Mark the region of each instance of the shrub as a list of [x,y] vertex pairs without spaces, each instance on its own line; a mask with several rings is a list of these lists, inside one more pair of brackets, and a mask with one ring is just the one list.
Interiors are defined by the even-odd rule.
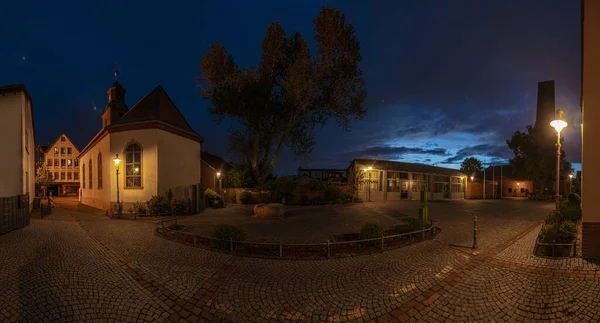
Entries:
[[209,188],[208,187],[205,191],[205,196],[208,196],[213,197],[213,198],[218,196],[217,192]]
[[183,230],[184,228],[184,226],[180,224],[173,224],[168,227],[168,228],[172,230],[179,231]]
[[148,209],[146,204],[145,203],[137,202],[133,204],[132,213],[134,213],[138,215],[143,217],[148,215]]
[[316,196],[311,199],[311,204],[323,204],[325,202],[323,198],[319,196]]
[[236,197],[237,197],[235,192],[234,192],[230,194],[230,200],[232,203],[236,203]]
[[383,230],[381,225],[377,222],[366,222],[362,227],[359,235],[361,240],[362,239],[371,239],[381,237],[382,235]]
[[560,224],[559,228],[558,237],[558,241],[556,242],[560,241],[560,243],[568,243],[572,242],[575,238],[577,233],[577,230],[576,223],[571,221],[565,221]]
[[252,199],[252,195],[251,193],[247,191],[244,191],[240,193],[240,201],[244,204],[250,204],[250,203]]
[[342,193],[340,189],[336,186],[332,185],[329,185],[325,188],[324,193],[324,199],[327,201],[337,201],[341,199],[342,195]]
[[540,241],[543,243],[553,243],[557,238],[555,230],[555,224],[544,224],[541,229],[540,232]]
[[582,211],[579,205],[575,205],[563,204],[561,207],[559,215],[561,221],[571,221],[576,222],[580,220],[581,219]]
[[167,199],[170,203],[173,199],[173,194],[171,189],[169,188],[168,192],[167,193]]
[[226,250],[230,250],[230,240],[234,240],[233,247],[235,251],[242,245],[235,241],[244,241],[246,238],[246,234],[244,230],[235,226],[223,224],[215,226],[212,232],[212,237],[220,240],[215,240],[214,244],[216,248]]
[[287,202],[288,201],[292,199],[294,190],[295,190],[296,185],[295,184],[290,178],[286,177],[279,177],[275,182],[274,188],[275,194],[275,198],[279,201],[283,198],[285,198]]
[[572,206],[576,206],[580,207],[581,205],[581,198],[578,194],[574,193],[570,193],[567,198],[567,200],[568,204]]
[[170,212],[170,208],[169,201],[163,196],[152,196],[150,200],[146,202],[147,206],[147,209],[149,214],[155,215],[160,214],[165,214]]
[[311,180],[307,185],[307,187],[311,190],[322,190],[324,187],[324,182],[319,180]]
[[406,232],[410,232],[422,230],[426,228],[429,228],[431,224],[430,223],[429,221],[423,221],[418,218],[409,217],[401,219],[408,225],[404,228],[406,228]]
[[184,214],[188,213],[188,205],[187,201],[183,200],[174,199],[171,203],[171,208],[173,213],[176,214]]
[[308,204],[309,200],[309,199],[308,195],[302,195],[299,199],[300,204]]

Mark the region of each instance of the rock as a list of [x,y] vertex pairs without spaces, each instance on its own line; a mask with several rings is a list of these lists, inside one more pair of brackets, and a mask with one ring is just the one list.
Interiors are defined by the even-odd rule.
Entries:
[[276,217],[283,216],[285,213],[285,208],[283,204],[275,203],[270,203],[268,204],[258,204],[254,206],[254,214],[259,217]]

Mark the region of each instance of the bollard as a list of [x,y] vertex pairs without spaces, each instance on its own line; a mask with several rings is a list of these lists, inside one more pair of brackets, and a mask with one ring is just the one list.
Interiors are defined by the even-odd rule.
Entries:
[[279,257],[282,257],[282,245],[280,241],[279,248]]
[[330,255],[330,240],[328,240],[327,243],[327,259],[329,259]]
[[477,242],[477,217],[478,216],[474,215],[474,219],[473,236],[473,244],[472,248],[475,249],[479,248],[478,247]]
[[381,239],[381,249],[383,252],[384,248],[384,237],[382,234]]
[[230,238],[230,252],[233,252],[233,241],[231,237]]

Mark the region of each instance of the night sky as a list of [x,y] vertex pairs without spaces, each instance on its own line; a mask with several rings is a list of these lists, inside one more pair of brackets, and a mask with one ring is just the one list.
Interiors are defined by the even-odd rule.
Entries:
[[[200,76],[199,65],[202,56],[216,40],[221,41],[240,66],[258,64],[264,29],[273,21],[278,20],[289,34],[297,30],[314,45],[313,21],[323,4],[340,9],[355,26],[363,58],[361,65],[367,84],[369,113],[364,120],[353,123],[352,132],[340,130],[333,121],[317,132],[317,145],[308,167],[346,168],[352,159],[362,157],[425,163],[456,168],[465,157],[474,156],[492,163],[502,162],[513,155],[504,142],[512,133],[534,122],[537,81],[556,80],[556,106],[564,110],[570,125],[564,132],[567,159],[580,163],[580,109],[579,104],[581,81],[580,2],[568,0],[479,1],[475,0],[365,1],[223,1],[23,1],[3,2],[0,13],[0,28],[3,32],[0,53],[0,85],[24,83],[33,99],[37,144],[47,144],[64,131],[82,149],[101,127],[100,116],[107,101],[106,90],[112,84],[115,61],[121,66],[119,80],[127,90],[126,101],[130,108],[157,85],[161,84],[195,130],[206,139],[202,150],[232,158],[227,149],[227,134],[231,124],[216,125],[207,111],[208,102],[202,99],[194,79]],[[276,173],[293,173],[300,165],[287,150],[278,163]]]

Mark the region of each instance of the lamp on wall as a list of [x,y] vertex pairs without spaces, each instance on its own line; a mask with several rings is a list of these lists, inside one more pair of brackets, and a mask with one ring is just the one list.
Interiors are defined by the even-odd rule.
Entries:
[[117,197],[117,207],[119,210],[120,212],[120,206],[119,187],[119,180],[118,182],[119,176],[119,165],[121,161],[120,157],[119,159],[119,155],[118,152],[113,160],[113,161],[116,168],[116,179]]
[[556,145],[557,149],[556,178],[556,186],[555,190],[556,190],[555,196],[556,200],[556,211],[560,208],[560,163],[561,147],[560,134],[562,130],[569,124],[564,120],[563,115],[563,110],[560,109],[556,111],[556,119],[550,122],[550,126],[551,126],[556,130],[557,134],[557,141]]

